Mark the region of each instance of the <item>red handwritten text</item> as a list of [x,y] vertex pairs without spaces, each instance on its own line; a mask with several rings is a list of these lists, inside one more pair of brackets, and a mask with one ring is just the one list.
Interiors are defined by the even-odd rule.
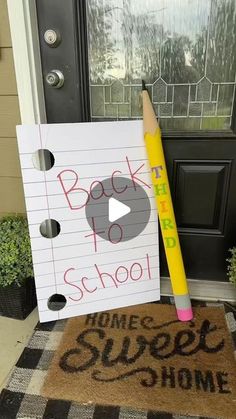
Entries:
[[[151,275],[151,271],[149,255],[147,253],[145,259],[144,257],[144,262],[141,263],[136,261],[129,266],[122,265],[117,267],[114,272],[110,273],[111,272],[104,271],[96,264],[94,264],[95,277],[89,279],[89,278],[84,276],[76,281],[73,279],[71,273],[76,270],[73,267],[66,270],[64,274],[64,282],[71,287],[71,295],[69,295],[69,299],[73,301],[78,302],[82,300],[87,294],[97,293],[103,289],[113,287],[117,288],[121,285],[125,283],[129,280],[135,282],[142,280],[148,280],[152,279]],[[72,293],[72,287],[75,290]]]
[[[118,188],[116,184],[115,177],[118,175],[122,175],[122,172],[118,170],[113,171],[111,175],[111,184],[113,192],[109,194],[105,192],[102,182],[95,180],[91,183],[88,189],[81,187],[79,180],[79,175],[73,170],[69,169],[65,169],[58,174],[57,177],[60,183],[64,194],[70,209],[73,210],[78,210],[84,208],[90,200],[90,195],[94,200],[98,200],[104,196],[110,198],[114,192],[121,194],[127,189],[127,185],[122,188]],[[140,171],[144,166],[146,164],[143,164],[134,170],[131,166],[131,162],[126,155],[126,161],[128,168],[129,175],[133,183],[134,188],[136,191],[136,185],[140,184],[145,187],[150,189],[151,187],[145,182],[140,178]],[[100,187],[100,194],[94,196],[93,189],[95,185]],[[68,187],[68,179],[66,175],[73,175],[72,183]],[[76,205],[74,198],[72,203],[71,193],[76,194]]]

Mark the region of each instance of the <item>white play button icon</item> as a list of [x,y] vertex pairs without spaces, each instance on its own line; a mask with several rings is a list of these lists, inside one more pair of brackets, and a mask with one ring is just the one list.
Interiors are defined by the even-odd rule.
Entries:
[[131,212],[131,208],[123,203],[114,198],[110,198],[109,201],[109,222],[113,222],[117,220],[130,213]]
[[[112,177],[106,179],[101,182],[93,182],[97,185],[92,188],[87,204],[85,208],[86,218],[91,230],[103,239],[113,243],[118,243],[117,238],[122,228],[122,242],[131,240],[139,235],[146,227],[150,217],[151,208],[149,198],[144,188],[129,178],[115,176],[115,185]],[[112,190],[112,194],[108,193],[104,193]],[[119,229],[115,226],[117,222]],[[101,195],[101,190],[104,194]]]

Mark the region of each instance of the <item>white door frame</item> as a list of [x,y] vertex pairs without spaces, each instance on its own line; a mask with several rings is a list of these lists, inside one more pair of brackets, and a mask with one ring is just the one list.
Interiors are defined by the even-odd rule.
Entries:
[[46,123],[46,118],[44,94],[42,77],[40,51],[37,26],[37,17],[35,0],[7,0],[9,18],[12,42],[14,60],[21,118],[22,124],[42,123]]
[[[39,42],[37,24],[37,18],[35,0],[7,0],[10,24],[15,67],[20,109],[22,124],[46,123],[45,101],[44,96],[41,63]],[[198,299],[209,300],[221,300],[236,301],[236,287],[226,282],[210,281],[188,280],[191,297]],[[161,278],[161,295],[172,295],[172,291],[170,281],[166,278]]]

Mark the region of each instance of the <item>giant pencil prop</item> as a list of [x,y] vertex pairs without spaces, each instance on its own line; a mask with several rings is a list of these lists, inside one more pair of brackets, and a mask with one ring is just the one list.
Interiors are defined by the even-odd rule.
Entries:
[[184,267],[179,240],[175,218],[168,179],[164,155],[161,138],[161,131],[148,94],[144,81],[142,82],[143,110],[144,138],[152,175],[152,179],[160,224],[168,266],[174,296],[178,319],[182,321],[192,320],[193,316]]

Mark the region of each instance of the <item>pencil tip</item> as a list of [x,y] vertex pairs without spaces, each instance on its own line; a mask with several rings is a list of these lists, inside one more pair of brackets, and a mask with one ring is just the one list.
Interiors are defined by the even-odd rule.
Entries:
[[146,85],[144,80],[142,80],[142,90],[147,90]]

